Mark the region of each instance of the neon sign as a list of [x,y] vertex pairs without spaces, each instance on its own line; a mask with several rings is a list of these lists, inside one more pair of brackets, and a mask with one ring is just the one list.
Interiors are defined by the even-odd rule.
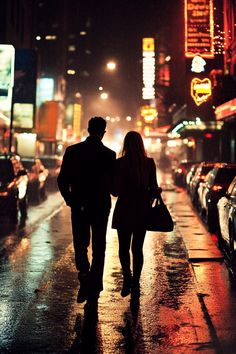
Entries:
[[205,78],[202,80],[198,78],[193,78],[191,82],[191,95],[193,99],[197,106],[198,106],[207,101],[208,99],[212,94],[212,87],[210,79],[206,78]]
[[198,52],[202,57],[209,58],[214,58],[214,48],[213,39],[214,35],[213,6],[213,0],[185,0],[185,56],[190,58],[195,56]]
[[154,107],[152,107],[148,105],[144,106],[141,106],[141,111],[140,113],[146,123],[152,123],[158,115],[157,109]]
[[206,62],[201,56],[197,55],[195,56],[194,57],[192,61],[191,67],[191,71],[196,73],[200,73],[205,71],[205,68],[204,68],[206,64]]
[[154,38],[143,38],[143,81],[142,98],[145,99],[154,99],[155,97],[155,86],[154,88],[155,82],[155,49]]

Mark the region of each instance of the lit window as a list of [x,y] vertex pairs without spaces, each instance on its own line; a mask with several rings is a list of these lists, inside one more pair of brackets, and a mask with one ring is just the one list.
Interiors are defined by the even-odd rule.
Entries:
[[55,35],[46,35],[45,38],[47,40],[56,40],[57,38],[57,36]]
[[73,52],[76,51],[76,46],[72,45],[69,45],[68,50],[69,52]]

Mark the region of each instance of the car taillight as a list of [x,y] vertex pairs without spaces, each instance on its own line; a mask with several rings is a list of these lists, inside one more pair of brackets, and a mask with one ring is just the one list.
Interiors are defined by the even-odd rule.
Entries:
[[212,188],[212,190],[218,192],[216,191],[220,191],[223,187],[220,185],[214,185]]

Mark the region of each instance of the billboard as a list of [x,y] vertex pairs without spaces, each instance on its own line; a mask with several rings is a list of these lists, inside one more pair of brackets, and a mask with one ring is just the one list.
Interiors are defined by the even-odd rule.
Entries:
[[0,96],[8,97],[8,90],[12,88],[14,85],[14,68],[15,54],[15,50],[13,46],[12,45],[8,45],[0,44]]
[[142,98],[145,99],[154,99],[155,97],[155,45],[154,38],[143,38],[142,44],[143,54],[143,79]]
[[193,57],[198,54],[206,58],[214,58],[214,46],[213,42],[214,32],[213,7],[213,0],[185,0],[185,57]]
[[41,104],[47,101],[49,101],[53,100],[54,96],[54,79],[52,78],[41,78],[37,80],[36,102],[37,107],[40,107]]

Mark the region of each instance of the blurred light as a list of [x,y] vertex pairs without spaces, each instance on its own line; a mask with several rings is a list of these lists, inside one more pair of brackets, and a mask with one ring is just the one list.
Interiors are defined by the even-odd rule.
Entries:
[[108,94],[106,92],[102,92],[104,93],[101,93],[100,98],[104,100],[108,99]]
[[112,122],[110,123],[114,123],[115,122],[115,118],[112,117],[110,121]]
[[223,187],[220,185],[214,185],[212,188],[212,190],[217,192],[221,190]]
[[212,133],[205,133],[205,138],[210,139],[214,136],[213,135]]
[[106,116],[106,120],[109,121],[111,119],[110,116]]
[[58,151],[62,152],[63,150],[63,145],[61,144],[60,143],[57,147]]
[[126,119],[127,121],[131,121],[132,120],[131,116],[127,116]]
[[69,52],[73,52],[76,51],[76,46],[74,45],[69,45],[68,50]]
[[77,92],[75,95],[76,98],[81,98],[82,97],[80,92]]
[[57,36],[55,35],[46,35],[45,38],[47,40],[56,40],[57,38]]
[[37,41],[41,40],[41,36],[37,35],[39,36],[36,36],[36,39]]
[[76,71],[72,69],[68,69],[67,72],[68,75],[75,75]]
[[176,140],[168,140],[167,142],[167,146],[170,147],[176,147],[177,145],[177,144]]
[[171,60],[171,56],[167,56],[165,59],[166,62],[169,62]]
[[88,33],[85,31],[80,31],[80,35],[83,36],[84,36]]
[[106,65],[107,69],[110,71],[112,71],[116,69],[116,63],[113,61],[109,61]]
[[100,85],[99,90],[102,91],[103,89],[102,85],[101,87]]
[[115,120],[119,122],[120,121],[120,117],[118,116],[114,118],[116,119]]

